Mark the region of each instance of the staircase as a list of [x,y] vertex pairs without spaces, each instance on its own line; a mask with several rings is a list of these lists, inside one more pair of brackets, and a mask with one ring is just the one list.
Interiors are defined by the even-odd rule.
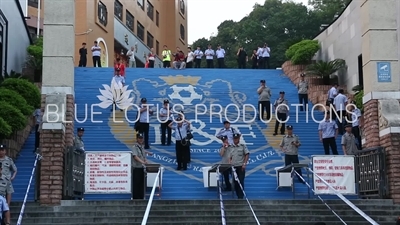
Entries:
[[[28,204],[22,225],[32,225],[36,224],[45,225],[106,225],[115,224],[119,225],[136,224],[141,224],[147,201],[63,201],[60,207],[39,206],[35,203]],[[330,225],[339,225],[344,224],[317,200],[252,200],[251,203],[261,225],[311,225],[320,221]],[[221,224],[219,201],[215,200],[155,200],[153,204],[147,224],[152,225],[211,225]],[[400,207],[389,200],[352,200],[357,206],[381,225],[393,225]],[[246,201],[229,200],[225,202],[227,225],[252,225],[256,224]],[[329,200],[328,203],[343,220],[349,225],[365,225],[370,224],[340,200]],[[12,224],[16,224],[15,220],[18,216],[17,211],[21,204],[12,204],[11,210],[13,219]]]
[[[14,193],[12,196],[12,201],[18,202],[23,201],[25,196],[28,184],[31,176],[34,163],[35,159],[35,155],[33,153],[34,148],[35,144],[35,133],[30,134],[23,147],[18,157],[15,161],[16,166],[18,171],[17,175],[13,183]],[[35,176],[33,176],[32,183],[28,195],[27,201],[29,202],[34,201],[35,197]]]
[[[141,98],[146,97],[149,104],[155,104],[153,108],[157,110],[156,105],[161,106],[164,99],[169,99],[172,104],[182,104],[186,117],[192,121],[194,137],[192,141],[191,152],[192,163],[187,171],[175,171],[175,146],[161,146],[159,124],[156,116],[151,117],[150,139],[151,151],[155,154],[148,159],[153,163],[161,164],[165,167],[162,199],[216,199],[216,192],[203,187],[203,178],[202,167],[209,166],[220,161],[218,150],[221,144],[215,137],[217,131],[223,127],[222,122],[228,117],[233,122],[238,115],[242,116],[241,111],[246,108],[246,120],[253,119],[252,108],[244,104],[257,105],[258,97],[256,90],[259,86],[260,79],[265,79],[268,86],[272,89],[273,99],[277,99],[279,91],[285,91],[289,104],[297,104],[298,100],[296,88],[280,70],[265,70],[191,69],[183,70],[161,69],[127,69],[126,83],[132,91],[132,96],[135,104],[139,104]],[[116,122],[122,119],[123,123],[113,122],[110,108],[104,109],[89,106],[101,103],[96,96],[101,94],[99,89],[105,89],[102,85],[109,85],[113,74],[112,68],[75,68],[75,98],[77,106],[76,118],[81,122],[74,127],[85,127],[85,146],[87,151],[130,151],[130,147],[135,143],[135,132],[133,128],[133,123],[129,123],[122,112],[115,111]],[[247,196],[252,199],[293,199],[290,190],[276,191],[276,184],[275,167],[283,166],[283,155],[278,149],[282,136],[273,136],[274,118],[268,125],[258,121],[251,123],[245,123],[241,117],[239,122],[231,124],[241,132],[243,136],[241,142],[246,143],[251,152],[245,180]],[[300,160],[304,163],[308,163],[311,155],[323,154],[322,145],[318,139],[318,124],[313,121],[311,115],[307,116],[305,112],[298,112],[296,121],[296,111],[293,106],[288,124],[295,126],[293,131],[300,136],[302,143],[300,154]],[[130,195],[91,195],[85,195],[85,199],[129,199]],[[196,105],[204,104],[208,112],[195,118]],[[298,198],[307,198],[305,185],[297,185]],[[222,115],[210,115],[210,109],[218,113],[219,107],[210,107],[212,103],[222,105]],[[132,121],[137,117],[134,109],[127,112],[127,118]],[[323,115],[319,112],[314,112],[314,117],[321,119]],[[197,111],[204,112],[204,107],[197,107]],[[92,119],[90,115],[91,110],[96,112]],[[230,199],[232,195],[228,194],[224,198]],[[239,114],[234,106],[235,104],[240,110]]]

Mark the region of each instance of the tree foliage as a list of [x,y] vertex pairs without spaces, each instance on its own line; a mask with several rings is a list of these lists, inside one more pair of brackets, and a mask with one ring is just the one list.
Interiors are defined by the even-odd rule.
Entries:
[[[237,59],[236,54],[239,47],[243,46],[250,58],[253,50],[267,42],[271,50],[271,57],[270,59],[271,67],[280,67],[286,59],[285,52],[290,46],[304,39],[313,39],[316,34],[320,31],[321,24],[330,23],[334,18],[335,13],[331,16],[332,12],[340,11],[344,8],[337,6],[341,4],[328,4],[332,8],[326,7],[326,4],[316,5],[311,5],[316,9],[311,9],[300,3],[295,3],[291,1],[273,0],[266,0],[264,5],[256,4],[248,16],[237,22],[230,20],[222,22],[218,27],[218,34],[209,38],[202,38],[195,41],[191,46],[195,48],[199,45],[204,51],[209,43],[215,48],[218,43],[226,50],[225,63],[228,68],[237,68]],[[205,67],[204,59],[201,66]],[[330,12],[329,16],[324,12]],[[344,2],[349,0],[340,0]]]
[[303,40],[291,46],[286,50],[285,54],[287,58],[287,59],[291,60],[292,63],[296,65],[305,64],[309,64],[312,58],[317,52],[320,48],[320,46],[317,40]]
[[36,39],[34,43],[27,48],[28,56],[27,65],[31,68],[35,70],[42,70],[43,56],[43,37],[40,37]]
[[23,79],[9,78],[10,79],[6,79],[3,83],[1,83],[0,87],[15,91],[16,92],[23,97],[28,104],[35,109],[40,106],[41,100],[41,95],[39,89],[33,84],[27,80]]
[[9,103],[11,105],[18,109],[23,115],[28,116],[32,115],[34,108],[30,105],[27,102],[21,95],[14,91],[9,89],[4,88],[0,88],[0,101],[4,101]]
[[0,118],[1,118],[11,127],[13,132],[18,131],[24,129],[27,123],[27,117],[26,117],[16,108],[9,103],[4,101],[0,101],[1,108],[0,113]]

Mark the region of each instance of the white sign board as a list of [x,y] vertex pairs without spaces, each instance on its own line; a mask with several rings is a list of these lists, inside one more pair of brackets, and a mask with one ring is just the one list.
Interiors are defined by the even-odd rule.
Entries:
[[85,193],[102,193],[106,194],[113,193],[131,193],[131,153],[123,152],[86,152],[85,167]]
[[[338,192],[342,194],[356,194],[355,183],[355,178],[354,157],[350,156],[330,156],[313,156],[313,169],[314,173],[331,185]],[[313,180],[314,186],[315,194],[336,194],[329,187],[316,176],[315,175]]]

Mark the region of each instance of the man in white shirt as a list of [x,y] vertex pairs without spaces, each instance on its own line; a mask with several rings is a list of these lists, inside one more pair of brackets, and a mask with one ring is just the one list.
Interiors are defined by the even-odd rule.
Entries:
[[326,106],[331,106],[332,103],[333,105],[333,101],[337,94],[337,90],[338,86],[339,85],[335,84],[328,90],[327,95],[327,99]]
[[350,121],[352,124],[352,132],[356,139],[357,143],[356,143],[359,150],[362,150],[362,144],[360,128],[360,123],[361,113],[360,109],[356,108],[354,104],[350,104],[348,108],[351,113],[351,121]]
[[258,69],[263,69],[264,67],[264,58],[262,57],[264,50],[263,48],[259,47],[258,47],[256,55],[257,55],[258,59]]
[[344,95],[344,91],[343,89],[339,89],[337,96],[334,99],[333,104],[335,108],[337,116],[337,117],[338,128],[339,134],[343,135],[344,133],[344,127],[346,120],[345,121],[346,113],[346,107],[348,100],[346,96]]
[[270,69],[270,48],[269,48],[267,43],[265,43],[264,46],[262,56],[263,57],[264,69]]
[[101,67],[101,47],[99,46],[97,41],[94,41],[94,46],[92,46],[91,51],[92,51],[93,67],[96,67],[97,64],[97,67]]
[[213,65],[213,61],[215,53],[214,50],[213,50],[211,45],[208,45],[208,49],[206,50],[205,51],[206,60],[207,64],[207,68],[211,68],[215,67]]
[[128,58],[129,56],[129,67],[132,68],[136,68],[135,53],[135,48],[133,45],[130,50],[127,53]]
[[222,47],[221,49],[221,45],[219,45],[217,46],[216,55],[218,64],[218,68],[225,68],[224,59],[225,55],[225,51]]
[[201,51],[201,47],[199,45],[196,50],[195,52],[194,50],[195,62],[195,68],[200,68],[201,66],[201,60],[203,56],[203,51]]
[[186,61],[186,68],[193,68],[194,54],[192,51],[191,47],[188,47],[188,53]]

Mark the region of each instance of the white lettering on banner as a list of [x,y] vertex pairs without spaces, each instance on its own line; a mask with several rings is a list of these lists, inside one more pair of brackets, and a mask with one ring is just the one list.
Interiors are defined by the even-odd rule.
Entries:
[[[354,161],[354,157],[348,156],[314,156],[312,161],[313,161],[313,172],[323,179],[333,187],[337,191],[342,194],[356,194],[355,185],[355,176]],[[314,175],[314,189],[317,194],[336,194],[318,178]]]
[[[268,151],[266,152],[260,153],[255,156],[255,158],[254,158],[250,156],[249,161],[248,159],[248,164],[252,164],[256,162],[261,161],[270,157],[276,154],[275,153],[274,151]],[[250,155],[252,155],[251,153]]]
[[131,193],[131,153],[113,152],[94,152],[92,153],[87,153],[85,161],[85,193]]
[[173,159],[167,156],[160,155],[155,153],[153,153],[152,157],[155,159],[171,164],[175,164],[173,165],[177,164],[176,159]]
[[[189,120],[192,124],[191,128],[194,135],[194,137],[191,141],[192,145],[202,146],[206,146],[214,142],[221,142],[216,136],[222,127],[214,127],[208,128],[205,123],[200,120],[197,121],[193,120]],[[235,129],[241,134],[241,138],[240,143],[248,145],[254,145],[250,142],[246,142],[245,137],[250,137],[254,139],[257,137],[252,130],[252,124],[236,124],[231,126]],[[161,132],[159,124],[150,124],[150,126],[153,130],[155,135],[155,141],[151,144],[161,145]],[[208,130],[214,131],[214,134],[212,135],[205,131],[206,126]],[[174,135],[172,135],[172,142],[175,142]],[[198,139],[202,139],[205,138],[205,141],[201,141]],[[201,138],[195,138],[199,136]]]

